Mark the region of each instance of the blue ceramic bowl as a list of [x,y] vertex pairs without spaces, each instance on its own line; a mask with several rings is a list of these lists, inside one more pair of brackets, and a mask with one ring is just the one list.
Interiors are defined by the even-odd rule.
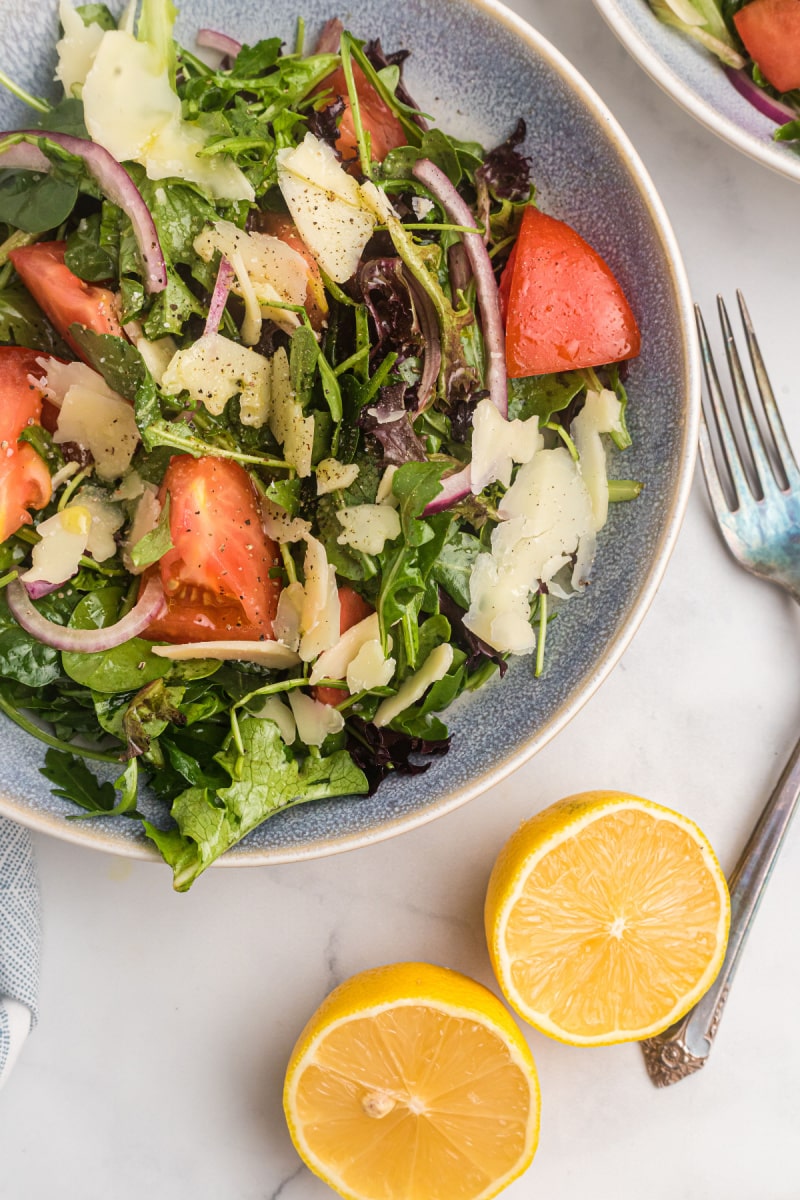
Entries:
[[800,152],[791,143],[775,143],[772,137],[777,125],[761,113],[735,89],[718,60],[689,37],[659,21],[646,0],[594,0],[595,6],[635,60],[667,94],[702,124],[737,149],[783,175],[800,181]]
[[[530,657],[515,661],[506,676],[451,709],[452,749],[423,775],[386,780],[374,797],[345,799],[298,807],[270,820],[222,859],[223,865],[263,864],[328,854],[384,839],[443,815],[500,781],[556,735],[596,690],[626,649],[654,596],[678,532],[692,473],[701,392],[686,278],[667,216],[637,155],[608,110],[567,61],[534,30],[493,0],[363,0],[352,16],[328,0],[276,1],[265,7],[261,0],[195,0],[185,4],[178,33],[189,46],[197,29],[209,25],[248,43],[276,33],[292,44],[298,10],[306,17],[308,37],[313,38],[325,19],[338,13],[359,37],[380,36],[385,49],[410,48],[406,72],[410,92],[448,131],[492,146],[507,136],[520,116],[525,118],[539,201],[548,212],[573,224],[606,258],[621,281],[641,325],[643,353],[630,364],[628,383],[633,447],[625,453],[624,475],[646,481],[638,502],[615,506],[602,534],[591,588],[566,606],[548,634],[548,669],[535,681]],[[140,857],[155,857],[151,847],[132,821],[100,819],[69,821],[70,806],[52,797],[38,770],[45,748],[3,719],[0,729],[0,811],[36,829],[98,849]],[[0,66],[32,91],[51,92],[57,0],[4,0],[0,8]],[[14,127],[27,120],[22,105],[0,94],[0,128]]]

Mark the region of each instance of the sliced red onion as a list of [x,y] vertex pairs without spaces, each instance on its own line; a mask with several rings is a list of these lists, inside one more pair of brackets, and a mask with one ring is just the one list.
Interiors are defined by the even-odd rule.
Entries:
[[736,69],[726,66],[725,71],[734,88],[758,110],[763,115],[779,124],[784,124],[790,120],[796,120],[800,115],[797,110],[771,97],[753,81],[746,69]]
[[422,515],[426,517],[434,515],[445,510],[461,500],[471,495],[471,467],[468,465],[459,471],[447,477],[442,480],[442,490],[425,508]]
[[441,363],[441,343],[438,319],[432,301],[424,289],[409,272],[405,272],[404,278],[412,298],[424,344],[423,364],[421,376],[417,391],[417,401],[414,412],[422,412],[427,406],[435,391]]
[[234,269],[228,260],[224,255],[221,259],[217,277],[210,303],[208,315],[203,336],[217,333],[227,301],[235,274]]
[[63,583],[53,583],[43,580],[38,580],[28,583],[23,580],[24,585],[31,599],[36,600],[41,598],[57,590]]
[[207,28],[202,28],[196,36],[196,43],[199,47],[214,50],[235,60],[242,48],[242,44],[226,34]]
[[[475,278],[476,290],[488,360],[486,383],[491,400],[504,417],[508,413],[507,375],[505,357],[505,336],[499,308],[498,289],[488,252],[481,236],[476,233],[462,233],[461,237]],[[431,160],[419,159],[414,166],[411,173],[428,188],[452,222],[467,227],[474,225],[474,216],[447,176]]]
[[[145,283],[148,291],[152,293],[163,291],[167,284],[166,266],[153,219],[143,198],[125,169],[110,153],[97,143],[65,134],[42,130],[0,131],[0,141],[20,133],[28,137],[43,138],[60,146],[70,154],[82,159],[90,175],[94,178],[106,197],[129,217],[145,268]],[[15,167],[37,171],[49,171],[52,164],[37,146],[26,143],[17,143],[1,153],[0,166]]]
[[34,606],[23,584],[16,580],[7,586],[6,593],[9,609],[20,626],[44,644],[60,651],[87,653],[97,653],[111,649],[137,636],[145,630],[152,620],[161,615],[166,605],[160,581],[151,577],[133,609],[114,625],[94,630],[81,630],[65,627],[52,622],[40,614]]
[[322,28],[314,48],[314,54],[338,54],[340,49],[340,38],[344,28],[343,24],[339,18],[334,17],[328,20]]
[[451,292],[454,306],[457,302],[458,291],[466,291],[472,276],[468,258],[463,243],[455,242],[449,248],[447,254],[449,279]]

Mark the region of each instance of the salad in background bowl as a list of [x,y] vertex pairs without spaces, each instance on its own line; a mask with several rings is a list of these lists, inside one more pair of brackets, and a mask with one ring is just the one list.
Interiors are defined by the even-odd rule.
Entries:
[[795,0],[659,0],[593,0],[596,7],[631,55],[665,92],[706,127],[745,154],[790,178],[800,179],[800,99],[798,67],[800,60],[800,7]]
[[[3,537],[2,707],[8,719],[8,811],[63,836],[142,854],[155,844],[184,890],[212,861],[265,861],[342,849],[429,819],[487,786],[535,750],[593,690],[631,635],[663,568],[686,493],[696,401],[682,273],[658,203],[620,134],[595,129],[604,116],[564,63],[505,11],[464,6],[473,56],[491,32],[498,53],[521,56],[528,82],[565,108],[556,124],[488,74],[467,113],[425,87],[455,94],[460,69],[433,14],[399,26],[379,4],[359,17],[360,42],[327,12],[288,13],[266,30],[247,12],[173,41],[171,7],[145,0],[139,15],[63,5],[56,71],[65,100],[9,63],[12,101],[0,140],[0,215],[5,223],[3,375],[7,404]],[[601,202],[603,185],[582,206],[578,161],[557,152],[558,130],[583,124],[593,167],[634,215],[623,234]],[[30,774],[37,757],[13,726],[49,744],[42,772],[55,789],[48,799]],[[609,483],[604,438],[631,457],[631,470]]]

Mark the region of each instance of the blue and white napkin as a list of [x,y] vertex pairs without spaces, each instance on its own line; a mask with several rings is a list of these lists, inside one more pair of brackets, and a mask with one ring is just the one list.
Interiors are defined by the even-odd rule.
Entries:
[[39,889],[31,838],[29,831],[0,815],[0,1090],[6,1081],[28,1034],[37,1020],[41,933]]

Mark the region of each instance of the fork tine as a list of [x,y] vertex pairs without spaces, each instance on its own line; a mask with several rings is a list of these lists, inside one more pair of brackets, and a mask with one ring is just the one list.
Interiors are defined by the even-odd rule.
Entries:
[[752,471],[760,492],[760,497],[752,490],[757,499],[763,498],[772,470],[766,448],[756,420],[755,413],[725,304],[721,295],[717,295],[717,307],[724,340],[730,376],[745,437],[750,454]]
[[[734,508],[738,507],[742,499],[750,490],[733,434],[723,394],[721,389],[704,322],[699,306],[695,304],[695,312],[705,376],[722,452],[732,486],[735,501]],[[710,442],[707,449],[710,460],[712,456]],[[717,482],[720,486],[719,476],[717,471]]]
[[750,357],[757,385],[769,427],[773,437],[778,461],[783,472],[787,486],[796,486],[800,481],[800,474],[781,416],[755,334],[751,319],[742,292],[737,289],[737,299]]
[[701,408],[699,435],[699,449],[704,476],[711,503],[721,525],[724,517],[730,513],[730,507],[721,483],[715,459],[705,415]]

